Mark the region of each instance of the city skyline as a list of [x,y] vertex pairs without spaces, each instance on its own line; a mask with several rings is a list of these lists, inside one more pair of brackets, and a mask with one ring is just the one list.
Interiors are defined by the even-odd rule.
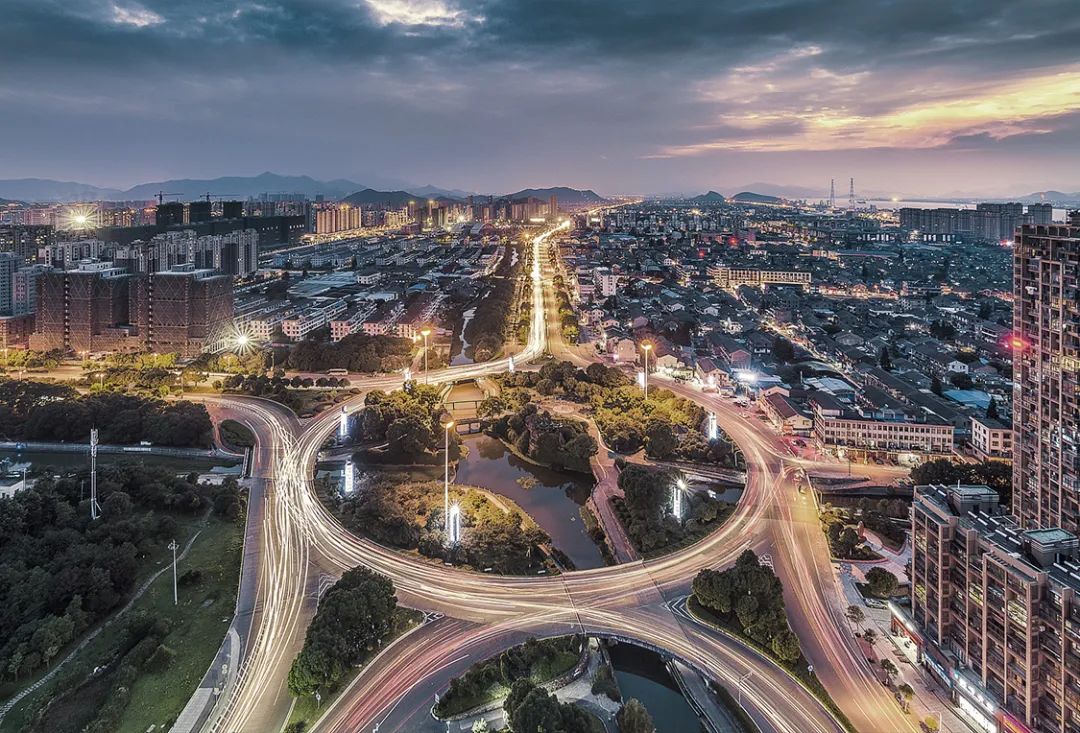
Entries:
[[281,1],[269,3],[142,2],[13,4],[0,31],[4,97],[11,100],[0,128],[10,141],[0,158],[5,177],[47,177],[123,188],[142,181],[283,169],[325,179],[345,177],[379,189],[427,184],[490,193],[538,185],[567,185],[608,194],[690,192],[739,187],[755,180],[825,190],[829,179],[855,178],[861,189],[902,195],[1010,197],[1047,189],[1077,190],[1075,136],[1080,126],[1080,69],[1071,50],[1078,20],[1063,1],[1020,6],[1007,3],[827,3],[721,4],[703,10],[695,3],[529,4],[435,0],[365,0],[359,3]]

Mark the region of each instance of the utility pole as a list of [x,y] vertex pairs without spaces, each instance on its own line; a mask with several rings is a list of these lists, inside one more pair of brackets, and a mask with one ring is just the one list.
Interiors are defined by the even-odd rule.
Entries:
[[174,605],[178,605],[177,573],[177,554],[178,545],[174,538],[168,547],[168,548],[172,550],[173,556],[173,564],[172,562],[173,576]]
[[90,501],[91,519],[96,520],[99,518],[101,511],[97,498],[97,474],[96,470],[98,443],[98,432],[97,428],[92,428],[90,436],[91,474],[91,492]]

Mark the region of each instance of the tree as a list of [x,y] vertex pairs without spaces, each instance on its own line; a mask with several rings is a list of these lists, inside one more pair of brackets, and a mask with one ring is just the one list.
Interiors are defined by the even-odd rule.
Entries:
[[915,691],[907,682],[903,683],[897,688],[903,699],[903,707],[905,711],[909,710],[911,702],[915,695]]
[[774,339],[772,347],[772,356],[779,362],[788,363],[794,360],[795,356],[794,348],[790,341],[781,336],[777,335]]
[[931,391],[936,395],[941,396],[943,393],[943,389],[941,381],[937,374],[932,376],[931,383]]
[[938,733],[940,726],[939,719],[933,715],[929,715],[924,718],[923,723],[924,726],[929,733]]
[[890,659],[884,658],[880,660],[880,665],[886,674],[886,680],[887,684],[891,684],[893,677],[899,673],[899,670],[893,662]]
[[950,375],[950,383],[958,389],[965,390],[973,388],[973,381],[970,375],[965,372],[955,372]]
[[865,614],[859,606],[855,605],[848,605],[845,615],[847,619],[853,623],[858,627],[865,621]]
[[486,719],[482,718],[474,722],[471,729],[472,733],[489,733],[489,727]]
[[888,347],[883,345],[880,350],[879,355],[879,364],[882,369],[888,371],[892,371],[892,362]]
[[867,629],[862,633],[863,638],[868,644],[872,645],[876,643],[877,637],[877,632],[873,629]]
[[651,716],[643,704],[635,698],[630,698],[617,713],[617,720],[621,733],[655,733],[655,728]]
[[879,597],[886,598],[890,597],[896,589],[898,585],[898,581],[895,575],[883,568],[878,567],[874,567],[867,572],[866,577],[871,593]]
[[562,717],[559,703],[553,695],[542,688],[534,688],[513,708],[509,712],[509,718],[512,729],[515,733],[546,733],[550,731],[557,731],[560,726]]
[[789,628],[780,630],[773,638],[770,643],[771,648],[775,655],[783,661],[790,662],[797,660],[801,654],[800,644],[797,635]]
[[991,397],[988,404],[986,412],[986,416],[988,419],[995,420],[999,419],[999,415],[996,400],[992,397]]
[[393,583],[387,578],[365,568],[359,567],[346,572],[339,581],[326,592],[319,604],[315,617],[308,629],[303,648],[294,661],[288,677],[290,691],[297,696],[312,694],[317,691],[334,689],[348,672],[374,650],[391,628],[397,607]]
[[651,458],[664,459],[670,456],[678,446],[678,439],[673,430],[670,421],[658,418],[653,418],[647,423],[645,431],[645,439],[646,451]]

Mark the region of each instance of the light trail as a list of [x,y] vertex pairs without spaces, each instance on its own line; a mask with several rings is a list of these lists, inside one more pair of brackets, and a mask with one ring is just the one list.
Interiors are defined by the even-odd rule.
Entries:
[[[816,515],[808,514],[789,476],[789,456],[780,440],[717,399],[680,385],[664,385],[717,413],[720,426],[740,448],[747,462],[747,485],[737,508],[724,526],[692,546],[655,560],[546,577],[501,577],[446,568],[348,533],[316,498],[311,479],[320,446],[338,425],[338,412],[328,411],[301,425],[284,407],[263,400],[215,399],[215,409],[244,416],[255,429],[261,463],[269,462],[265,517],[261,529],[258,607],[232,694],[219,705],[206,730],[216,733],[260,733],[281,728],[285,677],[315,603],[308,590],[313,565],[338,574],[360,564],[391,578],[404,605],[441,612],[449,618],[406,636],[398,653],[385,655],[364,670],[337,703],[326,711],[316,730],[351,731],[368,728],[405,698],[437,690],[462,656],[479,660],[525,638],[577,631],[633,639],[676,655],[734,689],[749,667],[755,674],[743,687],[744,706],[765,730],[793,733],[842,730],[839,724],[820,702],[775,665],[742,642],[675,615],[666,603],[687,593],[694,576],[701,568],[729,566],[747,547],[774,547],[781,559],[777,567],[785,586],[792,623],[831,693],[861,731],[911,731],[915,729],[856,655],[857,648],[837,607],[838,594]],[[514,357],[518,367],[541,356],[550,345],[581,366],[591,363],[563,345],[556,320],[549,317],[544,243],[566,223],[532,239],[532,320],[528,344]],[[443,384],[507,371],[509,359],[432,370],[431,383]],[[367,391],[399,389],[399,376],[380,376],[352,382],[365,392],[345,403],[350,412],[361,407]]]

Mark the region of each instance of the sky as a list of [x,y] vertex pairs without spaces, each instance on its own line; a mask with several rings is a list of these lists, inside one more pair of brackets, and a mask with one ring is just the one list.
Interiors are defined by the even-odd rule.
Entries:
[[1073,0],[236,0],[5,0],[0,41],[0,178],[42,177],[119,187],[168,178],[277,173],[352,180],[376,186],[399,183],[499,193],[529,186],[569,185],[611,194],[732,191],[756,181],[812,188],[826,195],[831,177],[846,197],[848,177],[855,177],[858,193],[1000,196],[1049,189],[1080,191],[1080,15]]

